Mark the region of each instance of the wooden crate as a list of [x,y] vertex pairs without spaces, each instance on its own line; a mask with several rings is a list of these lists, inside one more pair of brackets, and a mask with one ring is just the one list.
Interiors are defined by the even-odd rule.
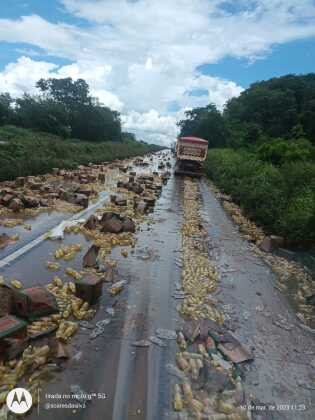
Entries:
[[26,321],[20,319],[13,315],[6,315],[0,318],[0,340],[7,338],[7,337],[23,339],[27,337],[27,322],[24,322]]
[[89,275],[79,280],[75,280],[76,292],[76,296],[91,304],[95,303],[99,298],[102,294],[102,289],[103,279],[94,274],[89,274]]
[[41,286],[37,286],[29,288],[20,291],[15,291],[13,296],[14,304],[14,313],[19,316],[26,319],[32,320],[36,319],[42,316],[48,315],[59,312],[58,306],[55,297],[47,290]]

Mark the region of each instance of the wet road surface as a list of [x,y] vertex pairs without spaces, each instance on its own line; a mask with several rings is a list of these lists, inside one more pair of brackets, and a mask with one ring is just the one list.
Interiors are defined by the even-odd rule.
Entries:
[[[310,365],[315,356],[314,335],[301,329],[294,314],[285,297],[276,287],[276,278],[271,270],[253,251],[250,244],[245,240],[241,238],[237,228],[210,191],[207,181],[203,180],[200,186],[201,197],[203,202],[204,218],[208,225],[209,238],[212,257],[221,275],[221,287],[216,296],[221,300],[225,314],[230,317],[229,326],[239,340],[252,350],[255,357],[254,362],[248,365],[245,380],[245,389],[257,397],[263,403],[274,403],[282,409],[276,412],[276,418],[282,419],[311,419],[315,417],[314,400],[314,368]],[[287,329],[281,328],[277,323],[279,317],[284,319]],[[306,410],[302,410],[305,404]]]
[[[97,313],[91,324],[104,319],[110,320],[103,333],[94,339],[90,338],[91,329],[81,327],[69,345],[71,358],[47,385],[41,390],[38,410],[34,410],[28,418],[63,419],[77,418],[84,420],[96,419],[113,420],[178,418],[170,416],[173,377],[167,373],[166,364],[174,363],[177,346],[175,340],[165,340],[166,348],[152,343],[147,347],[135,347],[133,343],[154,336],[157,328],[176,330],[182,323],[176,308],[179,302],[171,296],[180,282],[180,267],[177,263],[181,250],[181,238],[180,229],[182,222],[183,178],[171,177],[157,202],[150,224],[143,223],[136,235],[137,239],[135,248],[128,248],[128,258],[122,258],[119,247],[113,250],[111,257],[119,261],[114,280],[128,280],[128,285],[118,297],[111,297],[105,292],[100,300]],[[313,381],[315,372],[310,364],[315,354],[313,335],[297,326],[296,319],[284,296],[275,287],[275,277],[271,270],[252,250],[248,242],[242,239],[236,226],[224,211],[204,180],[198,181],[203,220],[209,233],[208,243],[210,256],[220,274],[220,286],[216,296],[224,313],[229,317],[227,324],[236,337],[253,352],[255,360],[246,367],[244,383],[247,391],[263,402],[278,405],[274,419],[301,419],[310,420],[315,418]],[[1,274],[22,280],[24,285],[46,284],[56,273],[47,272],[45,264],[58,246],[58,242],[44,241],[1,269]],[[59,408],[50,410],[49,403],[70,402],[47,398],[47,394],[70,394],[70,385],[77,385],[86,393],[96,395],[83,409]],[[80,242],[84,246],[70,265],[75,269],[80,269],[82,257],[90,245],[81,235],[67,234],[63,243],[67,244]],[[290,329],[283,329],[276,324],[279,314],[290,325]],[[34,229],[38,234],[44,233],[43,225],[47,228],[44,215],[42,220]],[[11,252],[27,244],[26,240],[15,245]],[[115,310],[113,317],[106,310],[111,307]],[[49,228],[54,225],[53,219],[49,219]],[[109,286],[105,282],[103,291]]]

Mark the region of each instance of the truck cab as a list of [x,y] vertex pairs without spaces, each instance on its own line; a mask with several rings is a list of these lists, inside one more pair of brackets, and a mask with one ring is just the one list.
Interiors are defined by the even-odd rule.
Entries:
[[200,138],[194,137],[181,137],[177,139],[176,148],[176,159],[175,174],[177,175],[202,176],[202,172],[203,164],[206,158],[208,149],[208,141]]

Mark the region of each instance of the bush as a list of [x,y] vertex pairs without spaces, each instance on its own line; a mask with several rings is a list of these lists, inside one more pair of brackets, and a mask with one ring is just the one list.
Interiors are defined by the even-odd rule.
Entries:
[[275,139],[271,141],[266,142],[259,146],[257,150],[259,159],[269,162],[275,165],[281,165],[288,162],[303,161],[307,161],[312,159],[313,152],[313,148],[310,142],[306,139],[292,140]]
[[240,204],[246,215],[264,228],[267,233],[281,235],[293,243],[303,242],[308,243],[315,243],[315,164],[311,162],[289,162],[280,167],[259,160],[254,154],[241,150],[237,151],[229,149],[215,149],[209,151],[205,166],[206,174],[226,193],[231,195],[236,202]]
[[96,143],[66,140],[50,134],[45,133],[33,132],[33,130],[17,128],[13,126],[5,126],[0,128],[0,139],[5,142],[0,145],[0,181],[8,180],[12,180],[20,176],[36,175],[50,172],[54,167],[65,168],[73,168],[80,164],[87,164],[90,162],[98,164],[107,161],[111,161],[117,159],[122,159],[160,150],[159,146],[129,140],[125,142],[110,142]]

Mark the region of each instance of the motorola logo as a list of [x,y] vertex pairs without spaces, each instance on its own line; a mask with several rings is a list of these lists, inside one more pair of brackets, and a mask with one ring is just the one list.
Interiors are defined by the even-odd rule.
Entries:
[[23,414],[27,412],[32,406],[32,397],[29,391],[23,388],[15,388],[10,391],[8,395],[7,394],[6,402],[8,409],[14,413],[19,414]]

